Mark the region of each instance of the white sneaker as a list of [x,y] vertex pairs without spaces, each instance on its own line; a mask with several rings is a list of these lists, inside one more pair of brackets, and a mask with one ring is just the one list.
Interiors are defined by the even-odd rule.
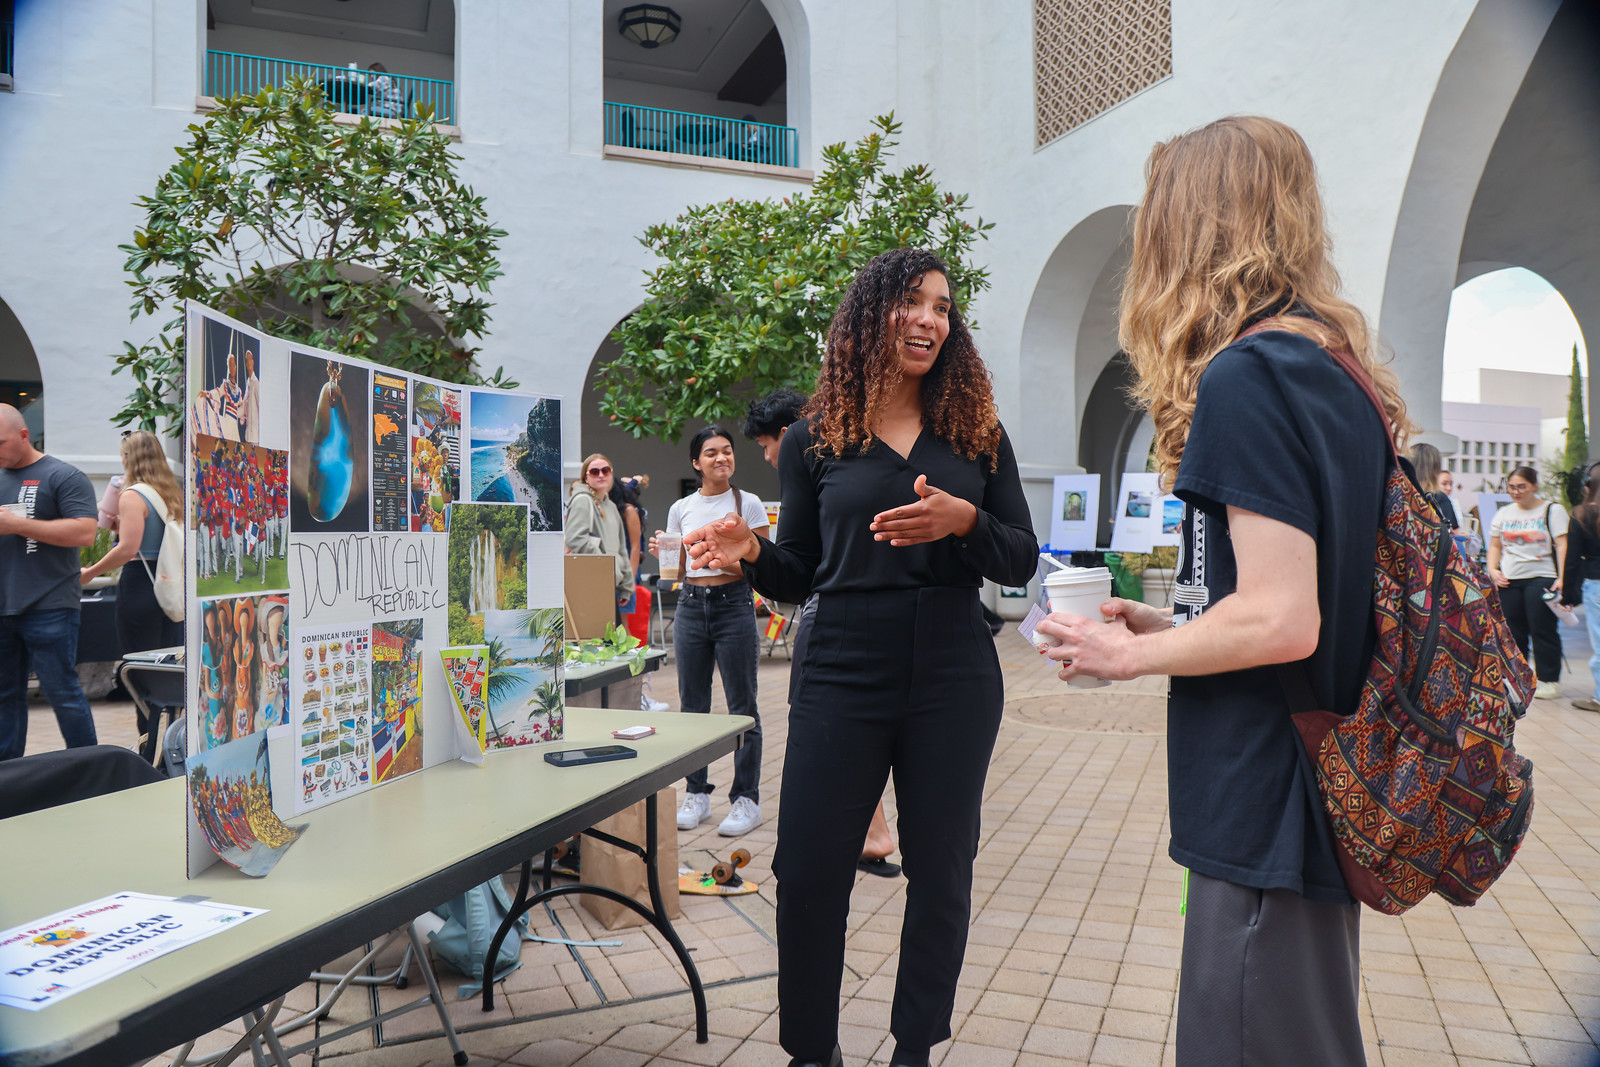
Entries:
[[670,705],[665,702],[655,700],[647,693],[641,693],[641,710],[649,712],[663,712],[670,709]]
[[1545,681],[1537,684],[1534,696],[1538,699],[1561,699],[1562,692],[1559,682],[1551,681]]
[[693,830],[710,817],[710,794],[687,793],[677,813],[677,825],[680,830]]
[[733,802],[729,813],[718,827],[718,835],[733,837],[742,835],[760,826],[763,821],[759,805],[747,797],[740,797]]

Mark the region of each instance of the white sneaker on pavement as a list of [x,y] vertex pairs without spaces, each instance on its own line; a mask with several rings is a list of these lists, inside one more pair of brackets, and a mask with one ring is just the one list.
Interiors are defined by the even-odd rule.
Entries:
[[719,835],[733,837],[742,835],[758,827],[763,821],[759,805],[747,797],[741,797],[733,801],[730,812],[719,825],[718,830]]
[[654,700],[648,693],[641,693],[641,710],[651,712],[663,712],[670,709],[670,705],[666,702]]
[[693,830],[710,817],[710,794],[687,793],[677,813],[677,825],[680,830]]
[[1561,699],[1562,692],[1559,682],[1551,681],[1538,682],[1534,695],[1536,699]]

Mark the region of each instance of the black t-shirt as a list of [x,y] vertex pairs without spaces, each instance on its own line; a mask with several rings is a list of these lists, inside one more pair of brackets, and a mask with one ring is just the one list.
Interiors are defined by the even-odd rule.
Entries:
[[[1317,705],[1344,715],[1354,711],[1372,650],[1374,559],[1388,459],[1384,428],[1374,407],[1347,373],[1312,340],[1274,330],[1244,338],[1218,354],[1203,374],[1174,492],[1186,502],[1173,624],[1184,625],[1236,589],[1237,573],[1225,510],[1231,505],[1287,524],[1315,538],[1320,636],[1316,651],[1305,663]],[[1171,680],[1168,744],[1172,859],[1206,875],[1255,888],[1287,888],[1320,902],[1349,903],[1311,763],[1293,725],[1277,666]]]
[[[840,457],[817,455],[807,422],[791,424],[780,445],[779,472],[782,491],[782,511],[777,545],[764,541],[758,561],[742,565],[753,586],[764,595],[787,603],[804,603],[812,593],[936,587],[979,587],[984,577],[1009,585],[1025,585],[1036,573],[1038,546],[1011,445],[1003,430],[991,470],[990,456],[966,459],[925,426],[905,458],[881,441],[865,452],[853,447]],[[896,546],[875,539],[869,524],[877,513],[917,501],[914,484],[918,475],[926,475],[929,485],[975,504],[978,524],[966,535],[913,546]]]

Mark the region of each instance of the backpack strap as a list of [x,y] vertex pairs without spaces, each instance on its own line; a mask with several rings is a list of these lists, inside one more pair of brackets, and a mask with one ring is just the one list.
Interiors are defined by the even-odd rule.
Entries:
[[1557,558],[1553,532],[1550,523],[1550,518],[1554,504],[1548,502],[1544,517],[1544,524],[1550,549],[1552,563],[1556,570],[1558,579],[1561,575],[1561,566]]
[[[1378,413],[1391,457],[1398,461],[1399,455],[1388,414],[1370,376],[1350,352],[1345,351],[1324,349],[1362,390]],[[1299,332],[1287,328],[1283,322],[1283,316],[1265,319],[1239,334],[1235,341],[1259,333],[1272,331]]]

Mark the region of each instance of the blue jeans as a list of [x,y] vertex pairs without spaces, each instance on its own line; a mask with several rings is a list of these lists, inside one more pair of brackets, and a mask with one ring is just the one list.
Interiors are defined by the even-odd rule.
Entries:
[[[710,713],[713,666],[719,671],[730,714],[749,715],[754,721],[735,753],[735,778],[729,794],[730,801],[745,797],[758,804],[763,737],[757,707],[757,669],[760,648],[751,588],[745,580],[712,587],[683,585],[672,624],[681,710],[692,713]],[[708,783],[706,767],[687,775],[687,792],[709,794],[715,787]]]
[[28,722],[27,679],[31,669],[38,678],[41,688],[54,709],[59,727],[68,748],[92,746],[97,743],[95,725],[75,668],[81,614],[74,608],[27,612],[18,615],[0,616],[0,760],[21,757],[25,752]]
[[1591,651],[1591,657],[1588,665],[1594,679],[1595,689],[1594,698],[1600,702],[1600,580],[1586,579],[1582,581],[1582,600]]

